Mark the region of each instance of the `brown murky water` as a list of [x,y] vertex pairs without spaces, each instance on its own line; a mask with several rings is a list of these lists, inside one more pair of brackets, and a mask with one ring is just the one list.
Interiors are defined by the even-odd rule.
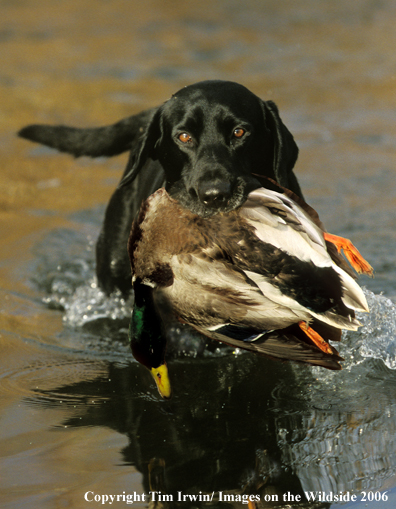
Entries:
[[[351,494],[368,493],[366,502],[350,502],[344,507],[395,507],[396,461],[396,312],[395,225],[396,215],[396,4],[391,0],[356,0],[350,3],[327,0],[219,0],[214,2],[109,0],[105,1],[1,0],[0,5],[0,235],[0,499],[2,508],[98,507],[94,495],[121,495],[115,506],[126,505],[126,495],[147,492],[209,494],[220,508],[220,494],[259,494],[262,507],[284,506],[283,495],[301,496],[308,491]],[[126,163],[126,155],[110,160],[76,160],[16,138],[16,130],[29,123],[61,123],[79,126],[103,125],[162,102],[184,85],[211,77],[241,82],[262,98],[274,100],[301,149],[297,170],[306,198],[319,212],[329,231],[350,237],[376,269],[376,278],[364,280],[372,309],[361,331],[345,338],[346,370],[337,375],[272,363],[245,355],[218,355],[176,359],[170,364],[176,394],[171,403],[160,402],[143,369],[132,362],[125,341],[129,304],[116,296],[108,302],[94,286],[92,251],[104,209]],[[335,507],[329,498],[322,504],[306,503],[306,507]]]

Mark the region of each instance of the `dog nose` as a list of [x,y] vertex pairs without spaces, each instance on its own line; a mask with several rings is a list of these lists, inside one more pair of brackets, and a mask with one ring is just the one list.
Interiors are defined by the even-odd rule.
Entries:
[[198,196],[201,202],[210,207],[219,207],[223,205],[230,199],[231,195],[231,183],[223,181],[216,183],[210,182],[206,182],[200,183],[198,190]]

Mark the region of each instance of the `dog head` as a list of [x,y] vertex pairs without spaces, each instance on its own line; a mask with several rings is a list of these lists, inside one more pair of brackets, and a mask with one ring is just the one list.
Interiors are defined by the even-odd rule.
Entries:
[[298,156],[298,149],[291,134],[281,121],[276,105],[270,101],[263,101],[243,86],[232,82],[220,81],[205,81],[183,88],[155,111],[142,138],[138,152],[130,159],[124,178],[119,185],[124,185],[132,181],[150,159],[159,161],[165,173],[166,188],[170,195],[193,212],[204,217],[234,209],[242,205],[250,191],[262,185],[253,173],[272,178],[282,185],[302,195],[292,170]]

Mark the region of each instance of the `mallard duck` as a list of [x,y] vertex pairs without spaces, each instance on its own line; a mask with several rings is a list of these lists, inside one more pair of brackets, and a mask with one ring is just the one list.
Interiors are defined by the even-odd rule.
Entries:
[[344,250],[355,270],[371,274],[372,268],[348,240],[327,234],[314,211],[305,204],[298,205],[287,193],[260,188],[250,193],[244,205],[236,210],[206,218],[198,216],[184,208],[163,189],[156,191],[142,206],[138,217],[132,227],[128,245],[135,296],[130,331],[131,347],[134,357],[151,371],[161,395],[165,398],[170,397],[171,391],[165,359],[166,342],[162,318],[169,313],[208,337],[239,348],[261,353],[273,358],[303,362],[331,369],[341,369],[341,357],[328,340],[340,341],[342,329],[355,330],[361,325],[355,316],[355,311],[368,312],[365,296],[337,251]]

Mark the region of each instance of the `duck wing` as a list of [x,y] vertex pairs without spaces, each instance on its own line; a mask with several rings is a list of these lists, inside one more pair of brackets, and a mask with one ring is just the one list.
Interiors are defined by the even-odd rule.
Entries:
[[257,237],[263,241],[271,244],[305,261],[312,261],[319,266],[329,266],[329,257],[323,235],[323,230],[317,226],[307,214],[293,201],[284,194],[262,188],[259,188],[250,193],[245,203],[240,209],[240,214],[255,228]]
[[[263,175],[253,174],[263,185],[264,187],[285,195],[293,201],[298,204],[301,209],[303,209],[313,222],[317,226],[324,232],[324,236],[326,243],[327,250],[333,261],[353,278],[356,279],[355,270],[358,274],[362,273],[373,277],[373,269],[369,263],[364,259],[350,240],[327,233],[325,228],[319,217],[318,213],[298,195],[292,191],[282,186],[272,179]],[[349,261],[350,265],[346,262],[346,258]],[[343,251],[344,256],[340,255]]]
[[[336,272],[341,283],[342,291],[341,298],[345,306],[353,310],[367,312],[368,308],[366,299],[361,289],[348,272],[334,262],[332,257],[328,251],[323,231],[310,217],[304,210],[286,195],[260,188],[250,193],[247,202],[240,210],[240,214],[255,231],[256,236],[265,244],[269,244],[280,249],[285,254],[291,256],[297,266],[303,270],[303,265],[307,263],[304,270],[307,278],[307,286],[309,286],[309,278],[315,275],[327,276],[334,280]],[[328,289],[330,284],[329,279],[322,281],[322,293]],[[256,264],[253,270],[262,276],[266,274]],[[245,255],[246,269],[250,264],[248,259]],[[319,281],[314,284],[320,290]],[[242,250],[239,256],[244,257],[244,253]],[[305,285],[301,284],[302,294]],[[263,279],[259,278],[262,283]]]
[[[292,326],[287,329],[260,333],[254,330],[246,328],[231,326],[225,326],[212,331],[195,325],[194,328],[199,332],[213,339],[237,348],[254,352],[274,359],[301,362],[324,367],[329,369],[338,370],[342,369],[340,363],[343,360],[335,349],[331,347],[332,353],[325,353],[315,346],[307,343],[297,329]],[[253,333],[259,336],[254,341],[250,341]]]
[[249,277],[246,272],[240,269],[237,265],[215,253],[213,248],[209,256],[204,252],[174,255],[169,262],[173,275],[173,283],[169,286],[158,288],[157,292],[166,300],[170,302],[174,312],[183,322],[210,327],[231,323],[261,329],[278,329],[305,319],[310,320],[310,312],[288,308],[264,294],[254,280]]

